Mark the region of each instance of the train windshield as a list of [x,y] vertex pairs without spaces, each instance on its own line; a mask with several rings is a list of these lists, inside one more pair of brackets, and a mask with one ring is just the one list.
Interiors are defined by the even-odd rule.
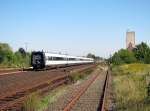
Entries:
[[41,64],[42,60],[42,58],[40,54],[37,54],[33,55],[32,63],[35,64]]

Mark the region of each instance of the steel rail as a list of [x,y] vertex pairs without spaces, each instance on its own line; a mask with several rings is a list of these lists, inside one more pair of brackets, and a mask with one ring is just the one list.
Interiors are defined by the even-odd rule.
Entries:
[[70,111],[71,109],[79,99],[86,91],[90,86],[96,79],[100,74],[97,74],[94,78],[89,81],[87,85],[86,83],[86,86],[81,90],[80,91],[71,101],[67,104],[63,110],[64,111]]

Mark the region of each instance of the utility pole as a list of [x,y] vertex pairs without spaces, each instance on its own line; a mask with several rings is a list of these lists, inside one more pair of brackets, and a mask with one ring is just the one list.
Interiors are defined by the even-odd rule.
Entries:
[[27,51],[28,43],[26,41],[25,43],[25,49],[27,53]]

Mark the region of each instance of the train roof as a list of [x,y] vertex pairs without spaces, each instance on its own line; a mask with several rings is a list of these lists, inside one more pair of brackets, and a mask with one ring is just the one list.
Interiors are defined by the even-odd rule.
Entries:
[[72,58],[83,59],[94,60],[91,58],[81,57],[77,56],[73,56],[61,54],[57,54],[49,53],[45,53],[45,56],[48,56],[59,57]]
[[44,53],[46,57],[47,56],[58,57],[70,58],[83,59],[90,60],[94,60],[92,58],[82,57],[77,56],[73,56],[62,54],[51,53],[38,51],[34,51],[33,53]]

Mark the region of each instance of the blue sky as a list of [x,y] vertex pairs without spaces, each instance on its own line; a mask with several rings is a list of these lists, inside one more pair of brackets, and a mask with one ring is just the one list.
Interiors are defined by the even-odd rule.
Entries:
[[143,41],[147,42],[150,46],[150,0],[0,0],[0,42],[7,42],[16,50],[20,47],[25,47],[25,43],[28,43],[28,50],[42,50],[54,52],[58,52],[67,53],[71,55],[79,55],[77,56],[85,55],[89,52],[93,53],[100,56],[107,57],[115,51],[121,48],[125,48],[125,41],[126,31],[129,29],[136,32],[136,42],[137,44]]

